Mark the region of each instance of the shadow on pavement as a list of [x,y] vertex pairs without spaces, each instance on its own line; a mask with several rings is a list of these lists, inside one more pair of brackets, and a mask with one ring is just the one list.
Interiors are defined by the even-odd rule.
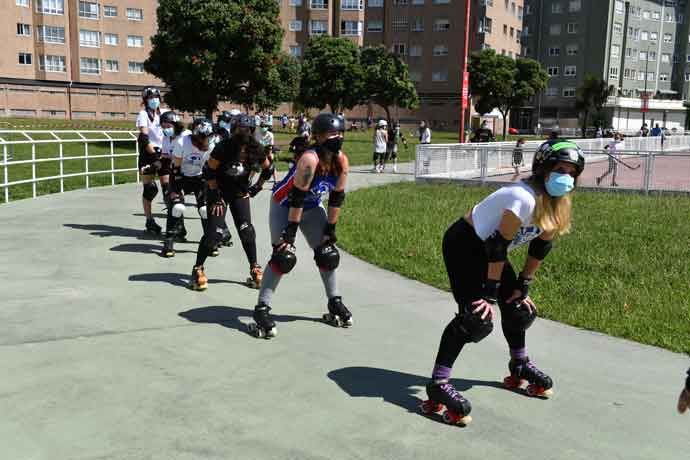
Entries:
[[[191,274],[173,273],[146,273],[142,274],[129,275],[128,281],[141,282],[159,282],[171,284],[171,285],[181,287],[187,287],[190,280]],[[208,284],[235,284],[249,288],[245,282],[231,280],[213,279],[209,279]]]
[[[211,306],[207,307],[196,308],[179,313],[179,316],[195,323],[217,324],[230,329],[235,329],[253,336],[249,331],[247,325],[252,322],[253,309],[248,309],[236,307],[220,306]],[[321,322],[320,319],[302,316],[286,315],[272,315],[272,319],[277,323],[299,321]],[[240,321],[239,317],[247,317],[246,322]]]
[[[150,244],[135,244],[121,244],[110,248],[110,251],[117,252],[124,252],[160,255],[161,250],[163,246],[162,244],[158,245]],[[180,254],[191,253],[196,254],[196,251],[188,250],[182,250],[177,247],[180,245],[176,245],[175,250],[175,254]]]
[[125,237],[131,237],[144,240],[149,239],[160,239],[160,237],[146,235],[143,229],[135,229],[108,225],[96,224],[64,224],[64,227],[81,230],[89,231],[91,235],[102,237],[112,237],[116,236]]

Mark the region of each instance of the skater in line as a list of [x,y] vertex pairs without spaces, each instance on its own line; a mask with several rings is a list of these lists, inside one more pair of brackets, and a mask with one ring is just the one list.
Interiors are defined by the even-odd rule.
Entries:
[[604,147],[607,151],[608,155],[608,170],[600,176],[596,178],[596,185],[599,186],[602,180],[610,174],[612,173],[612,180],[611,184],[614,188],[619,185],[616,181],[618,169],[618,162],[619,156],[618,151],[624,148],[624,135],[620,133],[616,133],[612,141],[611,141]]
[[[187,131],[180,136],[173,149],[173,155],[172,180],[170,186],[170,208],[166,228],[166,237],[161,255],[168,258],[175,256],[174,240],[184,240],[187,232],[184,228],[183,220],[186,209],[184,198],[185,194],[195,194],[197,211],[201,219],[202,234],[206,231],[208,215],[205,196],[206,183],[203,179],[203,167],[214,147],[214,131],[211,122],[206,119],[200,118],[193,121],[191,132]],[[162,115],[162,120],[166,120],[166,116],[171,112],[167,112]]]
[[519,138],[513,151],[512,159],[512,163],[514,170],[514,174],[511,181],[515,181],[519,178],[520,174],[520,167],[524,166],[524,159],[523,150],[525,142],[526,142],[524,138]]
[[386,162],[393,160],[393,172],[397,173],[398,152],[399,142],[402,142],[406,149],[407,147],[407,142],[403,134],[398,121],[395,121],[389,129],[388,132],[388,138],[386,158]]
[[682,414],[685,413],[690,406],[690,368],[687,373],[687,377],[685,382],[685,386],[680,395],[677,406],[678,411]]
[[420,122],[418,132],[419,144],[431,144],[431,131],[426,122],[424,120]]
[[144,107],[139,113],[136,120],[136,126],[139,130],[137,141],[139,153],[138,166],[143,184],[142,205],[146,220],[145,228],[147,233],[154,235],[161,235],[162,229],[155,221],[152,214],[152,201],[158,193],[158,188],[155,181],[155,176],[158,175],[166,204],[167,206],[167,196],[171,163],[171,158],[162,154],[163,133],[160,124],[160,93],[158,89],[151,87],[145,87],[142,93],[142,103]]
[[[520,182],[501,188],[484,199],[446,231],[443,241],[443,255],[452,291],[460,311],[444,330],[430,381],[427,386],[428,401],[423,402],[422,409],[425,413],[441,411],[442,405],[448,407],[443,419],[450,423],[468,423],[471,404],[449,382],[452,368],[460,352],[466,344],[479,342],[492,332],[496,306],[501,310],[503,333],[509,346],[510,360],[508,366],[510,374],[505,380],[506,386],[514,389],[528,381],[527,394],[538,396],[549,396],[553,384],[551,378],[535,366],[528,356],[525,338],[526,331],[536,318],[536,307],[529,295],[529,288],[540,265],[551,249],[553,238],[568,232],[571,224],[571,192],[584,168],[584,157],[576,144],[565,140],[544,142],[535,154],[532,166],[532,176]],[[517,276],[507,257],[509,250],[529,243],[528,256],[521,272]]]
[[[267,157],[265,148],[253,138],[253,120],[244,114],[237,119],[233,136],[217,144],[211,153],[204,170],[207,181],[207,193],[208,219],[206,231],[199,244],[196,262],[193,267],[190,288],[194,290],[205,290],[208,286],[208,280],[204,271],[204,264],[207,258],[217,246],[223,234],[223,225],[226,213],[229,209],[249,264],[249,277],[246,282],[253,288],[259,288],[263,274],[262,268],[257,262],[256,235],[251,219],[250,198],[256,196],[262,188],[265,181],[273,176],[274,166]],[[250,186],[250,173],[259,173],[258,181]]]
[[378,122],[374,133],[373,142],[374,146],[373,163],[373,172],[383,173],[385,166],[385,159],[388,141],[387,121],[382,119]]
[[[336,270],[340,258],[336,245],[336,226],[345,195],[346,180],[349,169],[348,159],[342,149],[344,127],[341,120],[334,114],[322,113],[313,121],[313,133],[316,143],[302,153],[282,181],[274,186],[269,213],[269,221],[273,253],[262,282],[254,315],[255,324],[254,331],[258,337],[272,337],[276,335],[275,324],[270,315],[272,298],[283,275],[289,273],[296,263],[295,244],[297,230],[300,229],[314,253],[313,259],[318,269],[326,292],[328,313],[323,318],[333,325],[346,327],[352,325],[352,315],[343,303],[336,282]],[[327,211],[321,201],[322,195],[329,193]]]

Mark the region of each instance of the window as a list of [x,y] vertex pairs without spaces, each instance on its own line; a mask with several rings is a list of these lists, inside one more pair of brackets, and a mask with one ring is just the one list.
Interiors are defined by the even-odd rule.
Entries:
[[363,23],[362,21],[341,21],[341,34],[344,36],[362,36]]
[[364,0],[341,0],[341,9],[344,10],[363,10],[364,4]]
[[436,71],[432,72],[432,81],[435,82],[446,82],[448,79],[448,70],[446,69]]
[[106,60],[105,69],[106,72],[119,72],[119,61],[115,60]]
[[662,81],[668,81],[668,74],[666,73],[660,73],[659,76],[659,80]]
[[634,60],[636,59],[637,51],[636,49],[630,48],[626,48],[625,54],[626,58],[628,58]]
[[673,13],[670,13],[666,12],[664,16],[665,16],[665,21],[671,23],[675,22]]
[[568,65],[564,66],[564,76],[567,77],[575,77],[577,73],[577,66],[573,65]]
[[658,54],[654,51],[650,51],[648,56],[650,61],[656,61],[657,55]]
[[679,24],[683,24],[684,22],[684,14],[678,13],[677,16],[677,23]]
[[127,41],[127,47],[138,48],[143,47],[143,36],[129,35],[128,34]]
[[42,25],[38,25],[36,31],[37,29],[38,38],[39,42],[52,43],[65,43],[65,31],[64,27]]
[[31,27],[29,24],[17,23],[17,35],[20,36],[31,36]]
[[327,21],[317,20],[311,20],[309,24],[309,31],[310,35],[323,35],[328,33],[328,25]]
[[657,11],[652,13],[652,19],[655,20],[660,20],[660,12]]
[[104,33],[104,41],[105,45],[113,46],[117,46],[119,41],[119,38],[117,34],[108,33]]
[[651,32],[650,35],[650,40],[653,41],[657,41],[658,39],[658,33],[656,32]]
[[432,3],[437,5],[444,4],[449,4],[450,2],[450,0],[432,0]]
[[65,57],[56,55],[39,56],[39,67],[41,71],[50,72],[57,72],[62,73],[66,72]]
[[128,21],[129,20],[136,21],[142,21],[143,19],[143,11],[142,9],[132,8],[127,8],[126,12]]
[[615,13],[618,14],[624,14],[624,5],[623,1],[617,0],[615,2]]
[[579,12],[581,9],[581,0],[571,0],[569,3],[568,11],[571,12]]
[[380,20],[369,20],[367,23],[367,31],[370,32],[383,32],[383,22]]
[[412,24],[411,29],[414,32],[420,32],[424,31],[424,22],[422,17],[415,17]]
[[141,74],[144,73],[144,66],[143,62],[139,62],[129,61],[128,64],[128,72],[131,73]]
[[575,34],[579,33],[579,23],[568,23],[567,26],[567,33],[570,34]]
[[32,57],[31,53],[27,53],[21,52],[18,55],[18,63],[21,65],[31,65],[32,63]]
[[655,72],[648,72],[647,75],[647,81],[654,81],[655,79]]
[[568,88],[563,88],[562,95],[565,98],[574,98],[576,94],[576,89],[571,87],[566,87]]
[[483,33],[490,34],[491,32],[492,23],[492,19],[487,17],[485,17],[480,20],[479,25],[479,33]]
[[298,45],[292,45],[289,47],[290,55],[297,58],[301,57],[302,53],[302,47]]
[[561,24],[551,24],[549,27],[549,34],[552,35],[560,35],[561,33]]
[[637,80],[640,81],[644,81],[645,77],[645,75],[643,71],[640,71],[637,75]]
[[404,43],[394,43],[392,47],[392,52],[397,55],[401,56],[405,56],[407,53],[407,45]]
[[16,0],[16,5],[22,7],[29,7],[29,0]]
[[558,14],[563,12],[561,3],[552,3],[551,8],[551,12],[555,14]]
[[577,44],[568,44],[566,48],[566,54],[569,56],[577,56],[579,52],[579,45]]
[[80,46],[85,47],[100,47],[100,32],[90,30],[80,29],[79,34]]
[[413,45],[410,47],[410,51],[409,55],[412,57],[421,57],[423,52],[423,47],[420,45]]
[[610,67],[609,72],[609,79],[617,79],[618,77],[618,68],[616,67]]
[[551,77],[557,77],[559,74],[559,67],[555,66],[549,66],[551,67],[547,67],[547,74]]
[[98,3],[93,2],[79,1],[79,17],[91,19],[99,19],[99,7]]
[[612,58],[616,58],[620,57],[620,46],[618,45],[612,45],[611,48],[611,56]]
[[545,94],[546,96],[551,97],[558,96],[559,92],[559,88],[549,87],[547,89],[546,87]]
[[421,80],[421,72],[419,71],[410,70],[409,73],[409,77],[412,82],[420,82]]
[[289,6],[295,7],[299,7],[302,6],[302,0],[290,0],[289,2]]
[[613,28],[615,34],[622,35],[622,24],[618,22],[615,22]]
[[642,61],[646,61],[648,58],[647,52],[645,51],[640,51],[639,56],[639,60]]
[[646,41],[649,39],[649,32],[647,31],[641,31],[641,32],[640,36],[641,40]]
[[368,0],[367,5],[371,8],[383,8],[384,4],[384,0]]
[[625,69],[624,70],[624,78],[634,80],[636,77],[636,70],[627,68]]
[[685,80],[686,82],[690,82],[690,73],[685,73]]
[[64,15],[64,0],[36,0],[36,12],[41,14]]
[[328,0],[310,0],[310,9],[328,9]]
[[100,74],[100,60],[97,58],[80,57],[80,72],[84,74]]
[[107,5],[103,6],[103,16],[106,17],[117,17],[117,7],[115,6],[110,6]]
[[560,56],[560,47],[550,47],[548,52],[549,56]]
[[405,31],[409,28],[408,19],[407,17],[395,17],[392,21],[392,26],[394,31]]
[[663,38],[665,43],[672,43],[672,34],[668,33],[665,33]]
[[411,3],[412,5],[419,6],[423,6],[425,0],[412,0]]
[[661,62],[664,63],[670,63],[671,61],[671,57],[670,53],[662,53],[661,58]]
[[514,37],[515,31],[516,30],[512,27],[510,27],[510,37]]
[[406,5],[408,4],[408,0],[393,0],[393,5]]
[[289,31],[301,31],[302,29],[302,21],[298,20],[293,20],[289,22]]
[[642,14],[643,19],[649,20],[651,16],[650,11],[645,10]]
[[524,11],[522,6],[518,6],[518,14],[517,16],[519,20],[522,20],[523,18],[523,11]]
[[437,32],[441,32],[448,31],[450,28],[450,21],[447,19],[436,19],[434,23],[434,28],[433,30]]
[[444,44],[439,44],[434,46],[433,51],[433,56],[447,56],[448,54],[448,46]]

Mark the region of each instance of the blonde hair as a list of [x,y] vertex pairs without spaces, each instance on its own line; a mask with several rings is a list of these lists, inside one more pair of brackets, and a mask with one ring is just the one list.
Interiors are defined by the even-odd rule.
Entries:
[[544,232],[552,233],[558,236],[566,234],[570,231],[572,216],[572,202],[570,194],[560,197],[551,197],[546,193],[542,193],[537,196],[533,220],[535,224]]

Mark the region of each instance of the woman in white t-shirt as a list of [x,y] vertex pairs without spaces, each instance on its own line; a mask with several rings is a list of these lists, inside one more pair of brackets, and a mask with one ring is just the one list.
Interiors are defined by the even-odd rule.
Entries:
[[154,220],[152,214],[152,201],[158,193],[158,188],[155,182],[155,175],[159,176],[164,195],[167,196],[170,170],[170,160],[161,157],[161,148],[163,140],[163,135],[160,123],[160,92],[154,87],[145,87],[142,93],[142,103],[144,107],[137,116],[136,126],[139,130],[138,143],[139,152],[138,165],[142,178],[143,186],[142,201],[144,213],[146,217],[146,232],[155,235],[159,235],[163,229]]
[[[534,155],[531,178],[501,188],[487,197],[446,231],[443,241],[443,253],[452,291],[459,308],[459,314],[448,324],[443,333],[431,379],[427,387],[429,399],[423,403],[421,409],[426,413],[439,411],[446,406],[445,420],[450,423],[468,423],[471,405],[449,382],[452,367],[464,345],[471,342],[478,342],[491,333],[497,305],[501,311],[503,333],[508,343],[510,353],[509,376],[503,381],[508,388],[518,388],[524,381],[528,382],[527,395],[549,397],[553,383],[548,375],[536,368],[528,358],[525,343],[525,332],[536,317],[536,307],[528,295],[528,288],[539,266],[551,248],[553,237],[568,233],[571,222],[571,199],[569,195],[584,167],[584,158],[577,144],[564,140],[550,140],[543,144]],[[514,248],[529,243],[528,257],[520,274],[516,275],[507,257],[508,252]]]
[[373,140],[374,144],[373,165],[374,167],[372,171],[382,173],[385,167],[384,163],[387,150],[388,136],[387,128],[388,124],[386,120],[380,120],[377,124]]
[[597,186],[600,185],[601,181],[610,174],[612,173],[612,180],[611,185],[615,187],[618,186],[616,180],[618,168],[619,155],[618,151],[624,149],[624,135],[620,133],[616,133],[612,141],[611,141],[604,147],[607,151],[608,158],[609,162],[608,169],[604,174],[596,178],[596,182]]

